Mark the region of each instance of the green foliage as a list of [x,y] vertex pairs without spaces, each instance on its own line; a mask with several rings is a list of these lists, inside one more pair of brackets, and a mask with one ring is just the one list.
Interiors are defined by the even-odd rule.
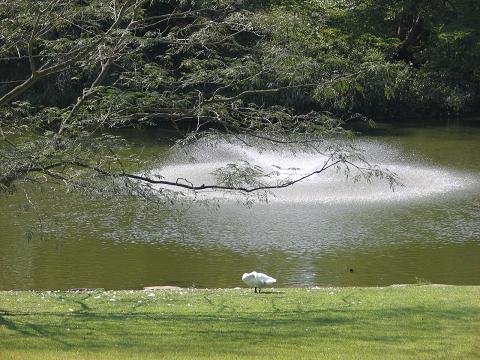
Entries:
[[[42,144],[23,148],[25,161],[7,161],[8,166],[0,164],[0,183],[10,183],[11,177],[28,178],[29,169],[34,168],[44,174],[54,161],[66,161],[70,164],[81,155],[78,151],[50,152],[60,143],[66,148],[81,149],[89,136],[102,129],[129,126],[170,126],[183,138],[194,139],[212,132],[262,137],[281,142],[293,137],[320,138],[343,132],[348,122],[395,118],[456,115],[478,110],[480,95],[480,5],[474,0],[425,1],[335,0],[263,0],[141,1],[137,0],[99,1],[40,1],[14,0],[0,2],[0,72],[0,101],[2,114],[0,125],[16,135],[24,125],[44,136]],[[90,164],[80,170],[93,169],[110,172],[114,158],[102,163],[102,170],[92,165],[92,158],[80,157]]]
[[[261,104],[285,106],[301,113],[313,110],[327,111],[343,117],[355,112],[374,117],[420,116],[456,113],[471,110],[478,96],[480,67],[480,36],[477,21],[480,6],[473,0],[454,0],[447,2],[383,1],[325,0],[271,1],[234,3],[227,0],[215,1],[191,2],[185,1],[154,1],[146,3],[138,14],[145,18],[158,17],[171,11],[200,10],[200,14],[150,23],[130,37],[127,43],[128,50],[117,62],[119,66],[111,70],[107,85],[116,87],[120,108],[123,100],[127,106],[131,105],[128,99],[136,92],[174,93],[153,96],[180,103],[191,109],[198,100],[198,90],[204,99],[220,87],[227,87],[223,93],[230,96],[246,90],[282,87],[318,82],[320,87],[286,90],[272,96],[257,97]],[[35,61],[41,63],[53,57],[62,57],[64,53],[92,40],[91,33],[103,32],[111,23],[110,4],[99,1],[81,2],[61,3],[51,16],[40,21],[40,27],[50,25],[48,36],[37,39],[34,50],[41,57]],[[6,46],[0,46],[3,56],[14,56],[19,49],[26,56],[26,43],[36,12],[49,2],[39,2],[37,7],[31,7],[24,1],[17,1],[11,6],[0,6],[0,17],[8,20],[0,34]],[[61,85],[58,77],[55,82],[59,92],[69,86],[75,94],[91,81],[98,68],[95,55],[84,59],[61,75],[69,83]],[[105,40],[102,56],[108,56],[116,35]],[[26,96],[38,105],[46,100],[31,93]],[[337,75],[356,73],[360,75],[334,82]],[[96,101],[107,102],[99,96],[103,91],[97,91]],[[409,39],[408,34],[417,31],[417,35]],[[133,91],[131,95],[123,96],[119,93]],[[421,25],[415,28],[416,18]]]

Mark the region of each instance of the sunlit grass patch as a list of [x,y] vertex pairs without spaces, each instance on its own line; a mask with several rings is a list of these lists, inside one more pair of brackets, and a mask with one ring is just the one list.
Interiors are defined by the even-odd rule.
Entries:
[[257,295],[250,290],[191,290],[150,292],[134,291],[52,292],[0,292],[0,359],[112,359],[125,358],[146,359],[169,358],[263,358],[400,358],[404,359],[439,358],[474,358],[480,356],[480,287],[437,287],[433,285],[381,288],[346,288],[282,289]]

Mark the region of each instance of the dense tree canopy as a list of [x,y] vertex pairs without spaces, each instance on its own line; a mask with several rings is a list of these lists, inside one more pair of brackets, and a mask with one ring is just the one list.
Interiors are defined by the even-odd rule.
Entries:
[[[143,165],[135,159],[121,159],[117,150],[129,145],[124,140],[105,132],[107,128],[161,126],[175,128],[184,141],[215,133],[228,134],[246,141],[261,139],[282,143],[305,142],[345,133],[345,123],[403,116],[445,116],[476,111],[480,92],[480,35],[478,21],[480,6],[475,0],[426,1],[330,0],[263,1],[205,0],[201,1],[133,0],[37,0],[2,0],[0,4],[0,139],[0,187],[10,191],[18,180],[47,182],[58,181],[76,186],[91,185],[90,181],[120,179],[131,182],[157,183],[201,190],[205,188],[237,188],[243,191],[269,188],[269,184],[251,180],[267,174],[245,177],[245,169],[235,168],[239,181],[231,181],[231,168],[219,173],[218,184],[186,185],[138,175]],[[349,165],[360,167],[365,177],[384,176],[393,181],[392,175],[365,163],[355,152],[334,149],[327,166]],[[289,182],[273,184],[281,187],[296,183],[296,178]]]

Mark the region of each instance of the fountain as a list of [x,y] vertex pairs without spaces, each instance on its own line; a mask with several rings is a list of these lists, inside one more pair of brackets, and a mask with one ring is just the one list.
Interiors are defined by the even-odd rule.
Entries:
[[[392,188],[386,180],[374,179],[370,182],[362,181],[354,183],[350,180],[359,172],[352,168],[348,179],[342,171],[337,171],[334,167],[287,188],[274,190],[268,198],[269,202],[298,203],[317,203],[330,204],[384,202],[424,200],[433,196],[444,195],[456,191],[469,188],[476,184],[476,178],[468,174],[425,164],[402,153],[399,149],[392,146],[373,141],[361,140],[354,145],[361,150],[369,162],[396,173],[401,184]],[[213,143],[200,142],[172,154],[166,164],[152,172],[161,174],[166,180],[183,182],[187,181],[195,185],[217,183],[214,174],[215,170],[230,164],[240,165],[245,162],[262,169],[264,173],[276,173],[273,177],[267,180],[270,185],[301,177],[319,169],[328,161],[329,155],[321,151],[308,151],[304,148],[295,149],[290,146],[247,146],[238,142],[219,141]],[[234,200],[238,198],[239,193],[212,191],[202,191],[196,198]]]

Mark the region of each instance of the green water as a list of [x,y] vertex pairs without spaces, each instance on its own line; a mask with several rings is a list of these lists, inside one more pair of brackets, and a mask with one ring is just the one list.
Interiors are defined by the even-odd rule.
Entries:
[[[125,199],[119,203],[76,194],[38,193],[32,188],[25,190],[33,198],[36,209],[27,206],[23,191],[0,198],[0,289],[53,289],[78,287],[137,288],[154,285],[172,285],[206,287],[228,287],[241,286],[240,276],[243,272],[255,270],[266,272],[277,278],[279,286],[368,286],[422,282],[480,285],[480,127],[455,123],[446,126],[382,127],[362,140],[371,144],[377,157],[385,156],[403,165],[411,176],[421,174],[420,169],[435,169],[431,178],[414,178],[415,186],[403,190],[408,196],[377,201],[377,190],[363,190],[368,201],[334,201],[344,193],[339,189],[328,202],[280,201],[246,207],[234,202],[223,203],[218,209],[192,204],[181,216],[170,211],[151,212],[142,208],[139,201]],[[142,134],[125,133],[138,144],[132,151],[142,152],[144,157],[154,160],[164,158],[167,148],[164,138],[160,139],[160,133],[150,131]],[[442,184],[454,184],[430,193],[441,179]],[[301,192],[293,189],[289,194],[293,200]],[[39,222],[45,213],[51,214],[44,222]]]

